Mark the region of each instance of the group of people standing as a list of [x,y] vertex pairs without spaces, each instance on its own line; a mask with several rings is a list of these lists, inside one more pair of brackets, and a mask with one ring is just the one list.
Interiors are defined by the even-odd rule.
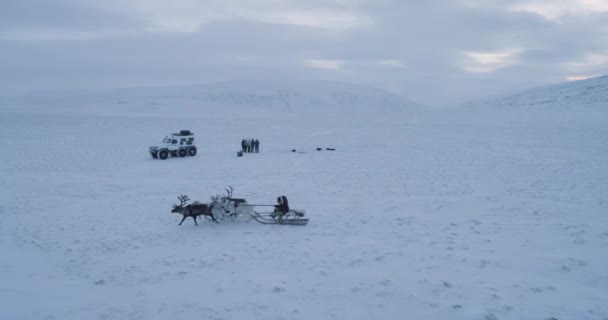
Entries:
[[242,148],[242,152],[247,153],[258,153],[259,151],[259,147],[260,143],[259,140],[255,139],[247,140],[248,139],[243,139],[241,143]]

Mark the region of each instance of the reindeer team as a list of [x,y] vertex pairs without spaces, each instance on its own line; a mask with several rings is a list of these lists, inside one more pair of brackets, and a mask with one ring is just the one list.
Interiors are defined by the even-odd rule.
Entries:
[[[239,204],[246,203],[246,200],[241,198],[232,198],[233,188],[229,186],[230,189],[225,189],[228,193],[224,196],[221,195],[211,196],[212,203],[206,204],[195,202],[191,204],[186,204],[190,200],[187,195],[181,195],[177,197],[181,204],[174,204],[171,212],[180,214],[184,217],[179,224],[180,226],[186,218],[191,217],[198,226],[197,219],[200,216],[209,216],[214,222],[218,223],[218,222],[213,213],[213,209],[217,206],[221,208],[226,214],[230,213],[233,218],[236,214],[236,209]],[[231,203],[234,207],[234,211],[230,211],[229,207]]]

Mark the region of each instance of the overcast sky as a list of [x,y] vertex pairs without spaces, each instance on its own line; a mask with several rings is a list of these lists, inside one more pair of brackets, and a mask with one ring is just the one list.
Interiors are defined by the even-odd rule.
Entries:
[[1,0],[0,5],[0,95],[42,90],[100,89],[133,86],[186,84],[245,79],[318,79],[351,82],[387,89],[409,98],[433,105],[455,103],[495,94],[506,93],[525,88],[608,74],[608,0],[272,0]]

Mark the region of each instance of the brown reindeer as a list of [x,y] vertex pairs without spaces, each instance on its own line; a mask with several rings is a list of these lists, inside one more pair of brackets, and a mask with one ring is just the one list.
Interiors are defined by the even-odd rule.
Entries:
[[177,197],[180,202],[179,206],[176,203],[171,211],[173,213],[179,213],[183,215],[183,218],[179,224],[180,226],[187,217],[192,217],[196,225],[198,225],[197,220],[197,216],[210,216],[214,222],[218,223],[214,216],[212,212],[214,206],[216,202],[215,200],[209,204],[194,203],[187,205],[185,204],[190,200],[187,195],[181,195]]

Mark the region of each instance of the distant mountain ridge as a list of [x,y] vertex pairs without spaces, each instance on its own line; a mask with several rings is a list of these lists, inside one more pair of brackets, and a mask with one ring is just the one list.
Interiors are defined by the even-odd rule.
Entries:
[[160,109],[164,107],[215,110],[250,112],[325,113],[340,112],[394,112],[424,108],[422,104],[408,100],[396,94],[380,89],[347,83],[324,81],[255,81],[241,80],[198,85],[157,87],[141,87],[75,94],[33,96],[26,99],[33,104],[37,101],[58,106],[73,105],[85,105],[89,108],[100,107],[112,107],[132,110],[151,108]]
[[475,101],[462,104],[463,107],[476,108],[548,108],[552,109],[559,108],[608,108],[608,75],[594,78],[531,89],[526,90],[519,93]]

